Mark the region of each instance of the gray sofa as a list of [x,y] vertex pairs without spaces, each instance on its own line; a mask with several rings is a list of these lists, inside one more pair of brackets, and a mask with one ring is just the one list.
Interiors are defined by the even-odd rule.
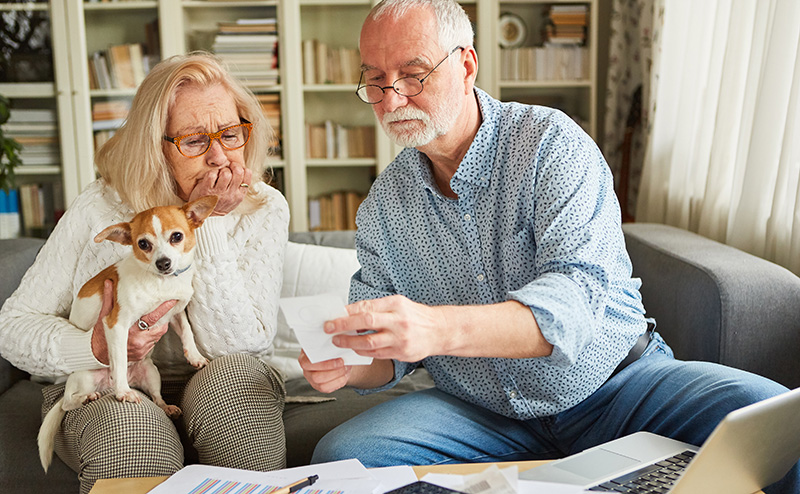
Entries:
[[[800,279],[779,266],[683,230],[662,225],[626,224],[624,228],[628,249],[634,265],[634,274],[643,280],[642,292],[648,315],[657,318],[658,329],[675,350],[678,358],[716,361],[762,374],[791,387],[800,386],[800,324],[797,314],[800,307]],[[41,492],[74,493],[78,491],[77,475],[56,458],[46,477],[39,464],[35,441],[40,422],[41,386],[0,358],[0,492],[37,493]],[[341,390],[335,394],[338,400],[314,404],[287,404],[284,416],[287,438],[289,466],[307,463],[318,439],[328,430],[368,407],[402,393],[430,386],[430,380],[424,371],[416,373],[392,391],[360,398],[350,390]],[[41,245],[41,241],[30,239],[0,240],[0,272],[4,273],[0,287],[0,304],[13,291]],[[295,233],[289,238],[294,242],[353,247],[352,231],[323,233]],[[316,393],[301,379],[289,380],[287,390],[290,395],[312,395]]]

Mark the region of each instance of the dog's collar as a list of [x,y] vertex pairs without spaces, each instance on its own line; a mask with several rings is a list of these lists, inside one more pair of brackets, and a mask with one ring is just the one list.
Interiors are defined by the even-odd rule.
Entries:
[[184,268],[176,271],[172,273],[172,276],[177,276],[183,273],[189,269],[192,265],[190,264]]

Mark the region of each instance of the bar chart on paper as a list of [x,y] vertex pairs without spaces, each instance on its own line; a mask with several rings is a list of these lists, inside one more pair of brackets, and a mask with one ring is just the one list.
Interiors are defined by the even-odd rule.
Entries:
[[281,490],[312,476],[318,479],[311,485],[299,489],[293,494],[373,494],[382,481],[374,478],[358,460],[343,460],[340,461],[266,472],[244,470],[198,464],[188,465],[151,490],[148,494],[268,494]]
[[[195,487],[187,492],[190,494],[268,494],[278,490],[283,486],[269,485],[265,484],[208,478],[206,478]],[[311,487],[298,490],[295,494],[344,494],[343,490],[333,490],[317,489]]]

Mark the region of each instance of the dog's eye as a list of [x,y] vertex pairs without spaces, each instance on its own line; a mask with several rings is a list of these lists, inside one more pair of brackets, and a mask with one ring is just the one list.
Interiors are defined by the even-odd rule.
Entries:
[[173,232],[170,238],[170,243],[175,244],[179,243],[183,240],[184,236],[182,232]]
[[151,242],[145,239],[140,239],[138,242],[138,247],[143,251],[147,251],[151,250]]

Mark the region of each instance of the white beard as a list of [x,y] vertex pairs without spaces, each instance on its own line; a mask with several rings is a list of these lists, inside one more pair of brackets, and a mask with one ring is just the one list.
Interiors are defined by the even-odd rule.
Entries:
[[[389,113],[384,114],[381,120],[381,124],[388,137],[397,145],[408,148],[416,148],[424,146],[430,143],[435,139],[449,132],[453,127],[463,107],[463,99],[457,99],[456,92],[451,92],[451,97],[442,100],[433,107],[430,115],[419,108],[408,106],[400,107]],[[402,123],[392,123],[405,120],[409,121]]]

